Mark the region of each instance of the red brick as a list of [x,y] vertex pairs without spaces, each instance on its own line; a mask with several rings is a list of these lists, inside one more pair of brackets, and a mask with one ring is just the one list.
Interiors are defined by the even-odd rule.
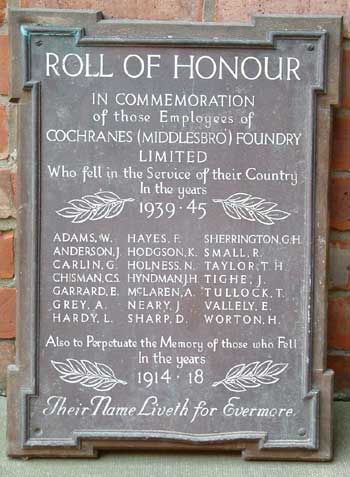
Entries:
[[334,370],[335,374],[335,391],[338,392],[350,391],[350,355],[328,355],[328,367]]
[[0,279],[12,278],[14,275],[14,239],[13,232],[7,231],[9,232],[0,232]]
[[267,0],[263,1],[253,0],[248,0],[244,1],[240,0],[216,0],[216,21],[232,21],[241,20],[246,21],[255,14],[283,13],[286,14],[306,14],[308,11],[308,3],[304,0],[290,0],[286,2],[285,0]]
[[344,177],[334,177],[331,181],[330,209],[330,224],[332,228],[343,231],[350,229],[350,178]]
[[7,115],[6,108],[4,104],[0,104],[0,160],[6,159],[8,156],[8,128]]
[[329,285],[330,289],[346,290],[350,290],[350,240],[330,240],[330,252],[329,275]]
[[330,298],[328,302],[328,348],[350,350],[350,297],[338,297],[334,298]]
[[344,49],[343,52],[342,76],[341,101],[341,107],[346,108],[350,108],[350,49]]
[[[9,64],[8,41],[8,35],[0,35],[0,73],[1,71],[0,78],[0,95],[8,95],[9,83]],[[1,2],[0,4],[0,10],[1,8]],[[1,18],[1,12],[0,14],[0,20]]]
[[0,288],[0,338],[4,339],[13,338],[16,336],[16,289],[12,288]]
[[6,394],[7,370],[7,366],[15,362],[15,344],[11,341],[0,341],[0,394]]
[[274,14],[278,13],[282,14],[333,15],[344,15],[344,35],[349,36],[350,8],[349,0],[291,0],[287,1],[283,0],[227,0],[216,0],[216,21],[246,21],[252,16],[258,14]]
[[0,169],[0,218],[16,217],[16,215],[14,190],[11,177],[12,179],[13,171],[6,169]]
[[[337,116],[334,118],[333,135],[333,143],[332,164],[332,168],[336,170],[350,170],[350,116]],[[349,89],[350,91],[350,84]]]
[[0,0],[0,26],[3,23],[6,15],[6,0]]
[[100,0],[22,0],[20,6],[25,7],[56,8],[101,10],[106,17],[138,19],[172,20],[176,19],[183,20],[201,20],[201,0]]
[[349,0],[309,0],[309,14],[332,15],[340,15],[344,17],[344,36],[349,37],[350,28],[350,5]]

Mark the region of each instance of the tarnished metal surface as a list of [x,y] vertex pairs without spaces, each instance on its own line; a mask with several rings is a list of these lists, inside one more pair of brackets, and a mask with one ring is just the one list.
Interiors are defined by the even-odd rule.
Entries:
[[[336,18],[257,18],[255,26],[106,22],[87,13],[16,11],[11,12],[12,55],[21,59],[12,75],[12,96],[21,97],[19,287],[20,291],[18,364],[9,371],[9,455],[94,456],[99,448],[138,448],[240,450],[246,459],[329,459],[331,455],[331,418],[332,372],[325,369],[325,285],[330,104],[337,103],[340,21]],[[281,69],[281,80],[270,80],[277,67]],[[192,58],[194,68],[178,66]],[[183,99],[172,105],[169,94]],[[131,104],[139,94],[145,102]],[[170,283],[178,277],[180,285]]]

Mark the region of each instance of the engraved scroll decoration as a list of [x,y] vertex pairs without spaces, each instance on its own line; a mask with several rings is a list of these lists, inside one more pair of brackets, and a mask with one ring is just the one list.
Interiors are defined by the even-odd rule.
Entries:
[[213,199],[213,202],[221,203],[226,214],[231,218],[237,220],[245,220],[253,222],[258,222],[265,225],[273,225],[276,221],[283,220],[289,217],[291,213],[276,209],[278,203],[271,202],[259,197],[255,197],[246,193],[236,193],[225,199]]
[[97,391],[108,391],[114,388],[117,384],[126,385],[127,382],[117,378],[113,370],[107,365],[102,363],[92,362],[88,360],[66,359],[65,362],[60,362],[51,360],[51,364],[59,374],[61,380],[68,383],[78,383],[85,387],[91,388]]
[[232,392],[244,392],[251,388],[257,388],[264,385],[277,383],[280,379],[278,376],[288,367],[288,363],[278,363],[274,364],[272,360],[267,360],[263,362],[258,361],[247,364],[240,364],[233,367],[228,371],[224,379],[213,383],[212,386],[215,387],[222,385]]
[[79,199],[75,199],[68,201],[69,206],[56,211],[57,214],[65,218],[70,219],[72,223],[83,223],[89,221],[94,221],[102,219],[110,219],[116,217],[123,211],[125,203],[134,201],[134,198],[121,199],[118,195],[113,192],[107,191],[102,191],[90,195],[86,195]]

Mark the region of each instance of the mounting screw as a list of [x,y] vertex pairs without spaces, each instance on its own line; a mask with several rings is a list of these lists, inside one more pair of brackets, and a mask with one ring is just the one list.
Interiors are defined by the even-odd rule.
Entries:
[[40,46],[44,43],[40,40],[36,40],[38,41],[35,41],[35,45]]
[[306,47],[308,51],[314,51],[315,48],[313,44],[308,44],[307,47]]
[[299,428],[298,432],[299,436],[304,437],[307,433],[306,429],[304,428]]

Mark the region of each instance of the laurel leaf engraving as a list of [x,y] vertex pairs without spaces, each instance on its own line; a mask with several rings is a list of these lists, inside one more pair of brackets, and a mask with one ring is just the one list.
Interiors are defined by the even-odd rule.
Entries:
[[65,218],[70,219],[72,223],[83,223],[89,221],[89,220],[94,221],[102,219],[110,219],[119,215],[123,210],[125,203],[134,201],[134,198],[121,199],[118,195],[113,192],[107,191],[103,191],[90,195],[86,195],[79,199],[73,199],[68,202],[69,206],[56,211],[57,214]]
[[236,193],[225,199],[213,199],[213,202],[221,203],[226,214],[231,218],[237,220],[245,220],[253,222],[258,222],[265,225],[273,225],[276,221],[285,219],[290,216],[291,213],[276,209],[277,203],[267,201],[259,197],[255,197],[249,194],[243,193]]
[[258,361],[246,364],[240,364],[233,367],[228,371],[224,379],[213,383],[212,386],[215,387],[221,385],[225,386],[229,390],[235,392],[245,392],[247,389],[260,387],[261,385],[277,383],[280,379],[278,376],[288,367],[288,363],[279,363],[273,364],[273,360],[267,360],[263,362]]
[[107,365],[102,363],[93,362],[86,360],[66,359],[65,362],[60,362],[51,360],[52,365],[60,375],[60,379],[69,383],[80,383],[82,386],[91,388],[97,391],[108,391],[115,387],[117,384],[126,385],[128,382],[116,378],[114,371]]

